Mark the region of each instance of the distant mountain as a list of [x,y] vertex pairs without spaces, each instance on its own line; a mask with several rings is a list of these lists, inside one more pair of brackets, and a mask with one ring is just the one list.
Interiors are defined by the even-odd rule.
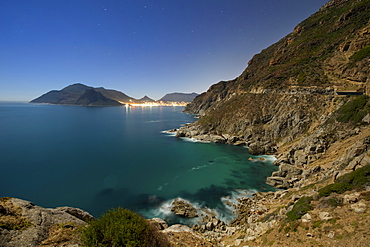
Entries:
[[130,97],[123,93],[119,91],[110,89],[106,89],[102,87],[98,87],[100,88],[95,88],[95,91],[100,92],[106,97],[112,99],[116,101],[127,102],[131,102],[138,103],[141,101],[134,98]]
[[115,100],[108,98],[103,95],[103,93],[99,92],[94,89],[86,89],[83,95],[79,97],[77,101],[76,102],[77,105],[88,106],[117,106],[122,105],[122,104]]
[[195,93],[189,93],[191,94],[183,93],[171,93],[167,94],[158,101],[171,102],[182,102],[182,101],[186,102],[190,102],[199,94]]
[[152,99],[145,95],[143,98],[139,99],[139,101],[146,102],[154,102],[156,101]]
[[44,103],[55,104],[72,105],[95,106],[112,106],[123,105],[118,101],[126,102],[130,101],[134,102],[138,102],[138,100],[134,99],[119,91],[107,89],[103,88],[104,87],[95,88],[79,83],[75,83],[77,84],[70,85],[66,87],[61,90],[53,90],[31,101],[31,103]]
[[[146,96],[140,99],[136,99],[129,96],[119,91],[110,89],[106,89],[102,87],[98,87],[96,88],[79,83],[77,83],[68,86],[60,90],[53,90],[46,93],[37,98],[29,102],[32,103],[42,103],[53,104],[70,105],[93,106],[115,106],[124,105],[125,102],[130,103],[135,103],[154,102],[156,101]],[[193,93],[192,94],[178,93],[166,94],[166,95],[160,99],[160,101],[171,102],[190,102],[199,94]]]

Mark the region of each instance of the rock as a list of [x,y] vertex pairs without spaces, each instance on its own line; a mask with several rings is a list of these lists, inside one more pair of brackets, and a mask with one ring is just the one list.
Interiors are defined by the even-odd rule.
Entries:
[[163,219],[157,218],[153,218],[149,220],[149,223],[155,227],[155,228],[159,230],[163,230],[167,228],[168,228],[168,224]]
[[77,218],[82,220],[86,222],[94,220],[94,217],[89,213],[83,210],[78,208],[66,207],[57,207],[56,210],[62,211],[70,214],[76,217]]
[[350,207],[351,209],[352,210],[357,213],[365,213],[366,211],[366,205],[361,199],[361,201],[351,205]]
[[69,208],[64,211],[59,209],[48,209],[37,206],[31,202],[15,198],[11,198],[8,202],[13,208],[18,209],[21,215],[19,215],[32,224],[29,226],[22,230],[4,230],[0,228],[0,246],[6,247],[21,246],[38,246],[44,240],[48,238],[48,232],[51,227],[57,224],[66,224],[72,226],[78,226],[85,225],[86,222],[75,216],[65,211],[73,212],[78,212],[78,216],[89,215],[88,213],[80,209]]
[[302,197],[299,195],[294,195],[293,194],[292,199],[294,202],[300,199]]
[[186,232],[193,233],[194,231],[190,228],[187,226],[179,224],[174,224],[176,225],[173,225],[163,230],[162,232],[166,233],[171,232]]
[[328,212],[320,212],[319,215],[320,220],[325,221],[332,219],[332,218]]
[[214,226],[213,222],[208,222],[206,225],[206,230],[211,231],[215,228],[215,224]]
[[333,238],[334,238],[335,233],[333,232],[329,232],[328,237],[332,239]]
[[311,222],[312,218],[310,214],[306,213],[307,214],[303,215],[301,219],[303,223]]
[[360,193],[356,193],[358,192],[355,193],[346,195],[343,197],[343,203],[346,204],[350,204],[358,202],[360,195]]
[[286,179],[282,177],[274,176],[272,177],[267,177],[266,182],[267,184],[275,187],[278,188],[286,189],[288,187],[287,184]]
[[171,210],[171,211],[177,215],[184,217],[190,217],[188,218],[198,217],[197,211],[195,207],[189,202],[183,199],[174,199],[172,203]]

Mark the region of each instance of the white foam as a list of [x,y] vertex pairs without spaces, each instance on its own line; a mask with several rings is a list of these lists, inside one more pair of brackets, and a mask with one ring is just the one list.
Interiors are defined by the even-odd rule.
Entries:
[[180,139],[190,142],[194,142],[205,143],[212,143],[209,141],[203,141],[198,139],[186,137],[180,137]]
[[210,165],[199,165],[201,166],[197,166],[190,169],[192,170],[189,170],[189,172],[195,170],[204,169],[202,168],[206,168]]
[[164,122],[168,120],[153,120],[151,121],[146,121],[146,123],[155,123]]
[[[168,200],[162,203],[157,207],[144,212],[143,211],[143,215],[149,218],[153,218],[156,217],[161,218],[167,221],[171,221],[171,218],[177,217],[177,221],[180,221],[180,223],[189,225],[198,224],[202,224],[202,216],[208,214],[215,215],[215,217],[228,224],[238,216],[235,214],[236,206],[239,202],[238,200],[241,198],[248,197],[252,198],[253,193],[255,193],[258,191],[254,190],[237,189],[232,191],[231,191],[229,195],[221,198],[220,199],[224,207],[216,208],[212,208],[206,207],[197,202],[194,202],[178,197],[177,198]],[[171,210],[172,206],[172,202],[176,199],[179,199],[189,203],[197,210],[197,214],[201,217],[189,218],[184,218],[176,216]],[[167,222],[170,224],[172,222]]]
[[178,132],[174,132],[166,130],[164,131],[162,131],[160,132],[169,136],[176,136],[176,133]]

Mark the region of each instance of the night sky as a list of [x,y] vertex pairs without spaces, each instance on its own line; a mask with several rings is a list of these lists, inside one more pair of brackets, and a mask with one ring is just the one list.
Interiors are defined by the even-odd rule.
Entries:
[[0,101],[18,100],[29,101],[52,89],[61,89],[67,85],[79,82],[91,86],[119,90],[134,98],[140,98],[146,95],[154,99],[159,99],[167,93],[179,92],[188,93],[195,92],[200,94],[219,81],[233,79],[240,75],[253,55],[277,41],[292,31],[296,25],[318,10],[328,0],[131,0],[0,0]]

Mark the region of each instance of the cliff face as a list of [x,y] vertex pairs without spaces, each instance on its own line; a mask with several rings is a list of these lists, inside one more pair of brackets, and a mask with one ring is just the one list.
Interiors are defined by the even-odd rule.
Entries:
[[[346,96],[340,94],[370,94],[370,0],[331,0],[317,12],[297,26],[292,33],[253,57],[245,71],[237,78],[231,81],[220,82],[210,87],[208,91],[195,98],[186,108],[186,112],[202,116],[197,122],[179,130],[176,135],[194,137],[201,140],[228,143],[239,145],[247,145],[252,154],[272,153],[279,154],[277,163],[281,169],[268,182],[276,187],[285,188],[301,185],[308,174],[304,172],[325,155],[332,146],[354,135],[362,136],[368,128],[369,121],[368,108],[368,98],[364,96]],[[343,107],[353,109],[349,111],[360,113],[355,119],[345,120],[350,113],[343,113]],[[358,106],[354,106],[360,100],[364,101]],[[338,152],[338,156],[346,154]]]
[[[370,14],[370,1],[366,0],[360,1],[353,0],[341,1],[331,1],[317,12],[297,26],[293,32],[253,57],[249,62],[248,66],[242,74],[234,80],[213,85],[207,92],[199,96],[186,108],[187,112],[203,115],[216,107],[221,103],[227,101],[235,95],[246,93],[282,93],[293,92],[305,87],[317,87],[321,90],[328,88],[339,91],[343,90],[366,91],[369,80],[369,64],[370,26],[369,22]],[[313,90],[307,93],[315,93]]]

